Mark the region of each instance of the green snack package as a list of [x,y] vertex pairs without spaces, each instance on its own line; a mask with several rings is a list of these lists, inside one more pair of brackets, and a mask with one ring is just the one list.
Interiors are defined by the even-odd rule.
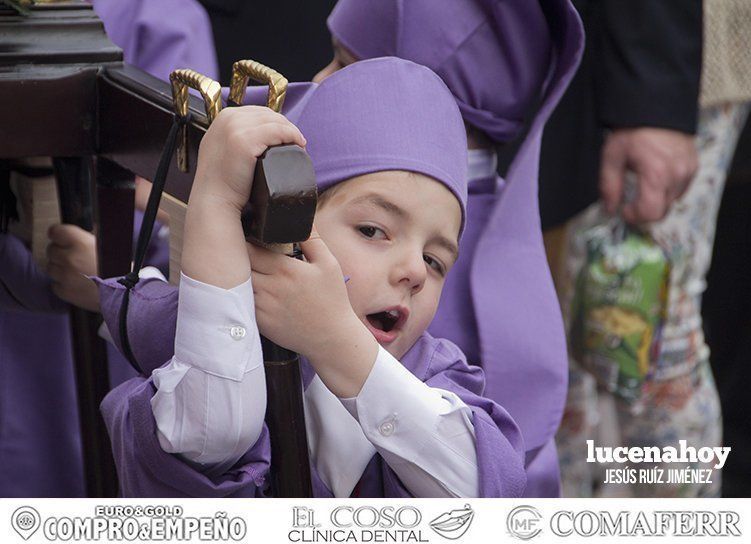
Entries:
[[661,330],[665,320],[670,266],[666,254],[649,236],[628,227],[620,221],[595,227],[584,232],[587,250],[586,261],[578,276],[573,300],[570,339],[573,355],[596,379],[602,387],[628,401],[634,402],[640,399],[644,382],[652,373],[658,359]]

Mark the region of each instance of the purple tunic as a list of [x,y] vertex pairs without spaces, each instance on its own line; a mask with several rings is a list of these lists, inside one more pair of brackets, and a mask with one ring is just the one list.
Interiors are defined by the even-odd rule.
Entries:
[[122,49],[125,61],[167,82],[171,71],[181,68],[190,68],[211,78],[218,78],[218,68],[213,36],[208,15],[197,0],[91,0],[94,9],[104,23],[105,29],[112,42]]
[[0,234],[0,371],[0,496],[7,497],[43,496],[48,497],[85,496],[75,392],[71,357],[70,334],[65,304],[52,294],[50,279],[38,269],[30,253],[19,239],[11,235]]
[[583,46],[583,34],[579,16],[567,0],[547,0],[543,3],[553,39],[556,62],[548,80],[542,104],[508,172],[505,188],[500,195],[470,195],[467,233],[463,239],[459,265],[465,272],[449,277],[438,312],[429,330],[432,334],[453,339],[456,331],[472,327],[472,319],[457,323],[454,315],[471,301],[478,342],[473,350],[459,344],[463,348],[478,355],[487,377],[486,395],[503,405],[520,425],[527,450],[528,496],[557,496],[559,492],[558,465],[555,453],[554,436],[561,419],[567,391],[568,364],[563,324],[543,245],[537,198],[540,141],[545,123],[560,99],[579,63]]
[[[0,379],[0,497],[79,497],[85,494],[67,307],[52,294],[48,277],[37,268],[28,251],[19,240],[11,236],[0,235]],[[215,78],[218,74],[211,31],[207,15],[195,0],[93,0],[94,8],[102,19],[111,39],[124,50],[125,60],[165,80],[173,68],[190,67]],[[127,362],[118,353],[109,364],[113,384],[133,375]],[[154,246],[148,263],[157,265],[164,260],[164,249]]]
[[[112,442],[123,495],[145,497],[184,496],[207,497],[252,497],[267,496],[266,478],[270,461],[269,437],[265,428],[258,441],[233,468],[220,477],[212,479],[197,471],[176,457],[163,451],[158,442],[150,401],[156,390],[150,379],[139,377],[126,382],[109,393],[101,406]],[[460,350],[451,342],[436,339],[425,333],[402,359],[403,365],[428,385],[455,392],[472,410],[480,473],[480,492],[483,497],[516,497],[522,494],[526,481],[523,464],[524,447],[518,428],[505,410],[493,402],[480,396],[485,383],[481,368],[469,366]],[[177,289],[157,280],[145,280],[132,290],[128,332],[139,340],[133,347],[146,374],[170,360],[172,355],[177,314]],[[412,496],[377,453],[366,468],[360,483],[360,497],[407,497]],[[103,313],[111,330],[116,330],[117,316],[124,290],[114,279],[99,281]],[[314,496],[319,497],[333,496],[313,469]],[[312,368],[303,360],[304,383],[307,388],[314,375]],[[144,323],[162,323],[158,331]]]
[[550,65],[551,41],[543,8],[551,1],[516,0],[339,0],[327,21],[331,34],[360,60],[384,56],[395,56],[430,67],[449,87],[465,121],[484,132],[497,143],[512,140],[524,127],[525,118],[536,102]]
[[494,191],[491,180],[470,181],[466,231],[461,242],[460,257],[448,277],[436,317],[428,330],[435,336],[452,340],[463,350],[470,362],[483,365],[488,380],[485,394],[508,409],[521,428],[526,445],[530,496],[558,496],[559,488],[554,436],[561,418],[567,390],[568,364],[563,324],[543,246],[537,198],[539,151],[542,129],[578,66],[583,44],[583,28],[569,0],[483,0],[460,2],[449,0],[340,0],[327,21],[332,34],[359,59],[391,54],[426,65],[436,71],[451,90],[465,120],[497,142],[508,142],[522,130],[524,119],[544,88],[543,100],[523,144],[509,171],[504,191]]

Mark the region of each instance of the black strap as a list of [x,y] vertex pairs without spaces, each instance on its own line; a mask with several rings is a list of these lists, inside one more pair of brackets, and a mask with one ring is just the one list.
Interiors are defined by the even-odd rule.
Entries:
[[122,352],[130,363],[139,373],[144,374],[132,351],[129,340],[127,326],[127,315],[131,290],[136,286],[139,280],[138,273],[142,267],[151,237],[167,175],[177,143],[177,136],[181,128],[191,121],[191,113],[184,117],[175,114],[174,119],[164,146],[153,182],[136,246],[135,255],[131,272],[117,281],[126,287],[119,313],[119,334],[121,341]]

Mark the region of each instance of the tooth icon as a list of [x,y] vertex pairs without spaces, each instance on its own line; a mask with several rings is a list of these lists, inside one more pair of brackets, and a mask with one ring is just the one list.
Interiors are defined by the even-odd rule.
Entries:
[[438,534],[446,539],[455,540],[463,536],[469,528],[474,516],[474,512],[468,504],[462,509],[452,510],[437,517],[430,522],[430,527]]
[[40,524],[40,514],[33,508],[26,505],[15,510],[11,518],[11,524],[14,529],[24,540],[28,540],[37,530]]

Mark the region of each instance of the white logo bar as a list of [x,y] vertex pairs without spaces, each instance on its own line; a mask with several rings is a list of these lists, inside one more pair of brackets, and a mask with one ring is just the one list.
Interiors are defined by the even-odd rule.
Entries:
[[271,544],[308,543],[471,543],[484,544],[510,542],[611,542],[646,538],[656,542],[748,542],[744,520],[751,519],[751,499],[591,499],[514,500],[510,499],[437,499],[387,500],[355,499],[228,499],[145,500],[59,499],[0,499],[0,540],[3,544],[61,542],[183,542],[241,542]]

